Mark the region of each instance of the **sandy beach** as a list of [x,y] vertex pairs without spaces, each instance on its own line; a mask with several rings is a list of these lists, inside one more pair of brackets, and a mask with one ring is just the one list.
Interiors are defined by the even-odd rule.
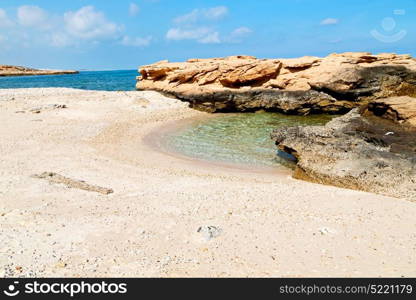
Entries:
[[[374,194],[309,183],[292,179],[289,171],[262,172],[201,162],[158,150],[156,141],[158,130],[189,118],[206,117],[205,113],[192,110],[184,103],[153,92],[103,92],[56,88],[0,90],[0,276],[27,277],[237,277],[377,277],[416,276],[416,203]],[[44,172],[55,172],[72,179],[107,188],[115,191],[107,195],[52,183],[32,176]]]

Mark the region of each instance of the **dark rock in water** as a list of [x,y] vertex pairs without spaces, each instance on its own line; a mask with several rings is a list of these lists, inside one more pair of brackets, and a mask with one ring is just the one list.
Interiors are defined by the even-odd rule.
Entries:
[[272,133],[272,137],[276,142],[278,149],[296,157],[297,163],[293,177],[309,181],[360,190],[409,199],[416,201],[416,98],[406,97],[394,97],[372,101],[359,109],[355,109],[343,116],[332,120],[324,126],[287,127],[276,130]]
[[287,151],[277,150],[277,156],[278,156],[283,159],[293,163],[297,163],[297,159],[294,155],[290,154],[290,151]]
[[263,110],[305,115],[312,113],[343,113],[375,99],[396,96],[416,96],[416,60],[408,55],[384,54],[376,55],[361,53],[350,53],[332,54],[324,58],[314,57],[304,57],[293,59],[259,59],[249,56],[235,56],[223,58],[203,59],[192,59],[182,63],[171,63],[164,61],[141,67],[136,87],[140,90],[154,90],[168,94],[190,103],[191,107],[208,112],[241,112]]

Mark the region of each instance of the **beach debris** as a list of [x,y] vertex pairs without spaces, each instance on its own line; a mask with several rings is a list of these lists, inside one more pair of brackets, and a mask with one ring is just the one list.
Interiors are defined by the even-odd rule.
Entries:
[[139,105],[143,108],[147,108],[147,107],[150,103],[150,101],[144,98],[138,98],[135,100],[135,104]]
[[222,229],[216,226],[202,226],[198,228],[197,232],[202,234],[204,238],[208,241],[219,236],[222,232]]
[[19,266],[16,266],[15,269],[17,272],[22,273],[23,271],[23,267]]
[[67,263],[61,260],[60,260],[56,263],[55,267],[58,268],[63,268],[67,267]]
[[34,114],[38,114],[44,111],[59,109],[64,109],[68,107],[64,104],[48,104],[46,105],[40,106],[24,110],[20,110],[15,112],[16,113],[24,113],[29,112]]
[[394,135],[394,132],[390,132],[392,131],[388,132],[384,135],[387,135],[385,136]]
[[84,181],[72,179],[53,172],[45,172],[39,175],[35,174],[31,176],[31,177],[39,179],[43,179],[47,180],[51,183],[63,184],[70,188],[75,188],[93,192],[101,193],[106,195],[115,192],[111,189],[89,184]]
[[64,104],[49,104],[39,107],[30,109],[29,112],[36,113],[40,113],[40,112],[48,110],[63,109],[67,108],[68,107]]

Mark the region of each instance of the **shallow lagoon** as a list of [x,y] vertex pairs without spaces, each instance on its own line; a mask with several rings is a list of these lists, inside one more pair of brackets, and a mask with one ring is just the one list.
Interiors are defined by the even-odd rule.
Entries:
[[278,156],[276,147],[270,137],[271,130],[285,126],[308,125],[323,125],[335,116],[325,115],[295,116],[276,113],[261,112],[259,113],[249,113],[219,114],[214,117],[203,120],[195,120],[186,126],[173,133],[171,133],[167,140],[168,146],[174,150],[187,156],[204,160],[250,166],[271,167],[280,165],[291,166],[286,160]]

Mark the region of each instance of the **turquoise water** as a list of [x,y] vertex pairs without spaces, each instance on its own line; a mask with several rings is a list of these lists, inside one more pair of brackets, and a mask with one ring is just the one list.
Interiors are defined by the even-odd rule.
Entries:
[[192,122],[180,130],[170,134],[167,140],[168,146],[173,150],[191,157],[208,161],[215,161],[225,163],[250,166],[270,167],[274,167],[283,165],[290,168],[292,164],[288,160],[277,155],[277,149],[270,137],[271,132],[277,128],[285,126],[308,125],[322,125],[331,120],[334,116],[324,115],[295,116],[273,113],[261,112],[263,113],[250,113],[220,114],[212,118],[205,120],[197,120]]
[[135,89],[136,77],[138,74],[137,70],[118,70],[116,71],[83,71],[78,74],[64,75],[51,75],[33,76],[11,77],[0,77],[0,88],[24,88],[47,87],[62,87],[92,90],[96,90],[115,91],[120,90],[127,91]]
[[[283,126],[308,125],[323,125],[333,117],[325,115],[299,116],[290,116],[277,113],[263,113],[251,113],[219,114],[212,118],[191,122],[188,126],[170,134],[167,140],[168,146],[174,150],[188,156],[209,161],[214,161],[241,165],[275,167],[279,165],[291,166],[287,161],[277,155],[276,147],[270,138],[270,134],[273,129]],[[121,70],[117,71],[84,71],[79,74],[69,75],[26,76],[20,77],[0,77],[0,88],[64,87],[91,90],[98,90],[115,91],[122,90],[126,91],[135,89],[136,78],[138,74],[136,70]]]

